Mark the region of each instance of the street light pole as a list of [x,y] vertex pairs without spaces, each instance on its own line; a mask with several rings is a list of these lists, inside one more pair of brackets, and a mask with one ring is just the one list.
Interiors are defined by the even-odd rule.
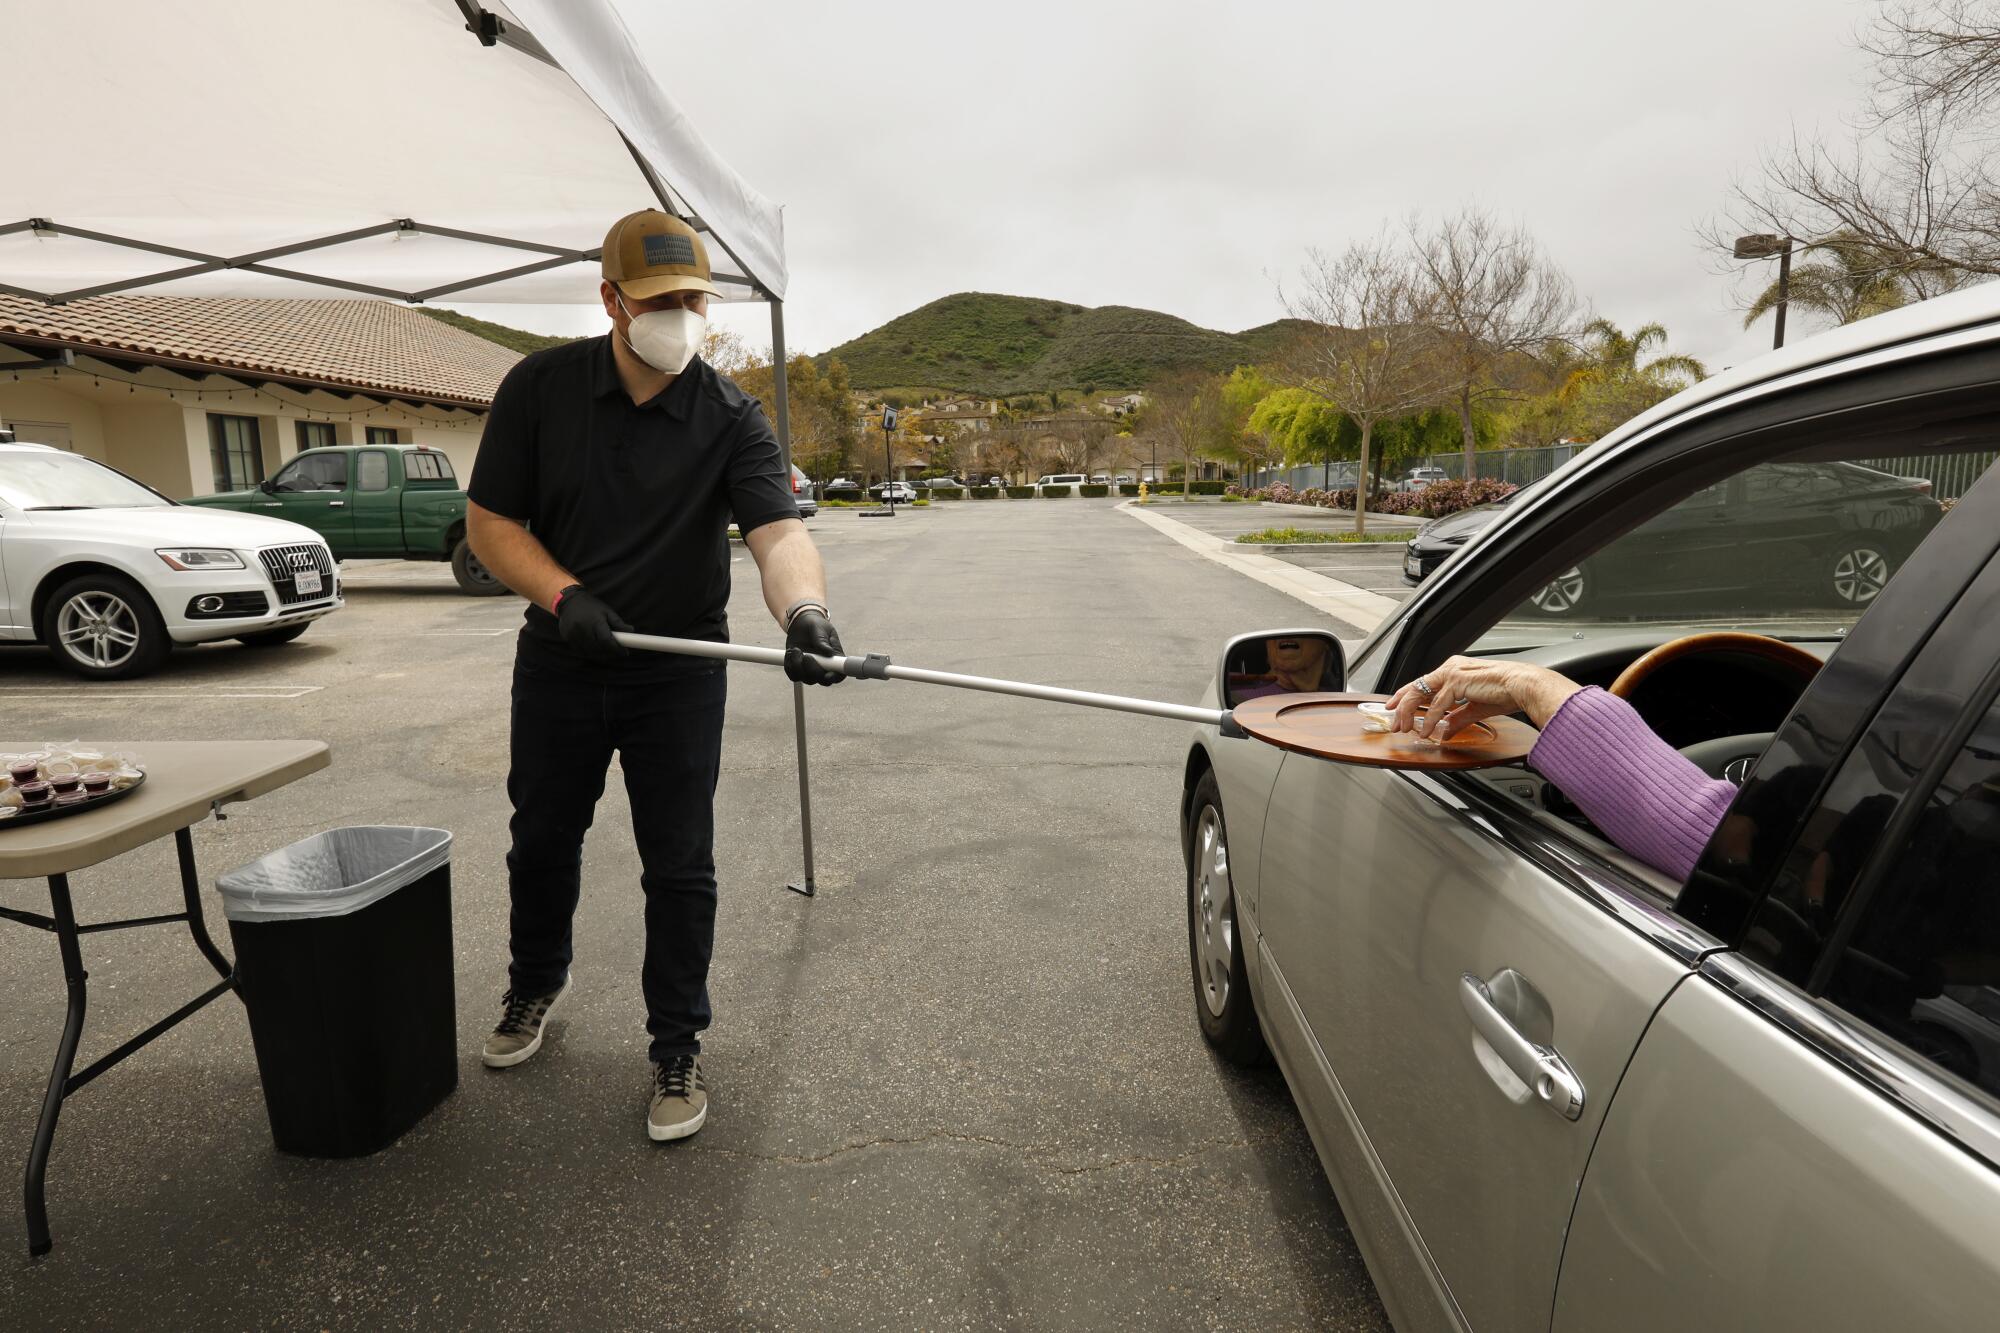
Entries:
[[1784,341],[1789,299],[1789,285],[1790,263],[1795,243],[1806,249],[1810,249],[1815,242],[1800,242],[1788,235],[1766,234],[1750,234],[1735,239],[1732,256],[1738,259],[1761,259],[1775,257],[1779,258],[1778,298],[1775,308],[1773,349],[1782,348]]

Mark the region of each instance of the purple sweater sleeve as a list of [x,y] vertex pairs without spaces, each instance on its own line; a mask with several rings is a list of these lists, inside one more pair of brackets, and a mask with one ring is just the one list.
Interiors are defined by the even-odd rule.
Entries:
[[1680,880],[1687,878],[1738,790],[1731,782],[1708,778],[1701,769],[1655,734],[1627,702],[1591,686],[1572,695],[1552,717],[1529,755],[1529,763],[1557,786],[1610,840],[1637,858]]

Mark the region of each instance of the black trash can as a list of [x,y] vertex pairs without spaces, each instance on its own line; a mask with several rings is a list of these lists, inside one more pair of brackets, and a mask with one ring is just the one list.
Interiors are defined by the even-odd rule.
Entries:
[[430,828],[354,827],[318,834],[218,878],[234,946],[240,991],[246,1006],[273,1138],[280,1151],[314,1157],[353,1157],[375,1152],[393,1142],[457,1086],[457,1059],[450,891],[450,832]]

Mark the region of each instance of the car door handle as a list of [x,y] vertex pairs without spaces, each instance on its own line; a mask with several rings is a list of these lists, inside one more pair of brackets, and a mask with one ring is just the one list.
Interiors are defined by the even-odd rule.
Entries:
[[1579,1119],[1584,1105],[1584,1087],[1560,1052],[1525,1037],[1498,1008],[1486,983],[1475,975],[1463,974],[1459,986],[1461,1003],[1479,1036],[1485,1040],[1506,1066],[1538,1099],[1572,1121]]
[[344,500],[331,500],[327,502],[329,507],[344,507],[346,503]]

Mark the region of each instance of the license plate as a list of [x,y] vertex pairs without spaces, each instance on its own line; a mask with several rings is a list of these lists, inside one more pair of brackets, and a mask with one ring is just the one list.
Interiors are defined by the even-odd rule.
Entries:
[[320,594],[323,590],[323,579],[321,573],[316,570],[295,570],[295,593],[300,596],[312,596]]
[[1406,573],[1412,576],[1420,576],[1420,564],[1414,553],[1406,553],[1404,564]]

